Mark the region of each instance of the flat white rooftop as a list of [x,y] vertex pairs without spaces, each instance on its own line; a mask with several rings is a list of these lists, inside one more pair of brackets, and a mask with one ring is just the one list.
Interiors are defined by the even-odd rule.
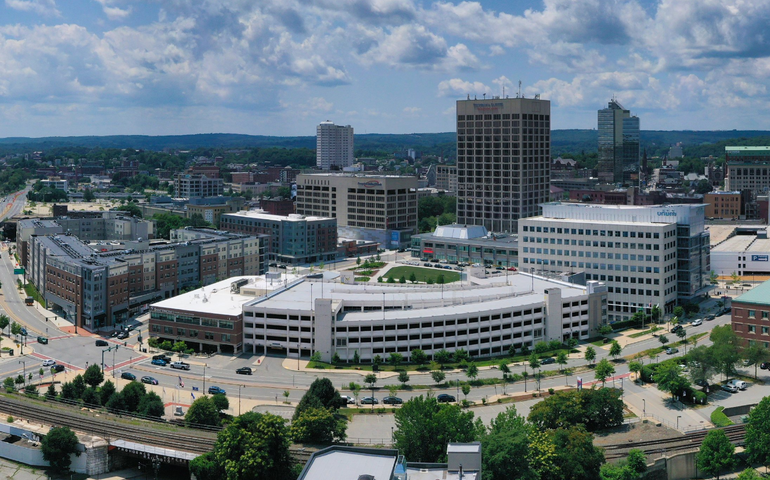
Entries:
[[296,214],[291,214],[287,216],[276,215],[268,213],[262,210],[256,209],[258,210],[245,210],[226,214],[229,218],[234,216],[239,217],[261,219],[275,221],[284,221],[291,222],[308,221],[329,220],[332,218],[328,217],[307,216]]
[[397,456],[393,455],[373,454],[361,452],[334,450],[324,454],[315,454],[301,480],[358,480],[361,475],[370,475],[376,480],[390,480],[396,466]]
[[712,249],[712,252],[744,252],[758,237],[751,235],[736,235],[724,241],[720,244]]
[[153,307],[187,311],[197,313],[211,313],[232,316],[241,315],[243,304],[255,300],[256,296],[231,292],[231,284],[240,280],[248,281],[241,288],[252,289],[263,292],[274,292],[301,277],[290,274],[284,274],[278,279],[269,279],[264,276],[242,276],[234,277],[152,304]]

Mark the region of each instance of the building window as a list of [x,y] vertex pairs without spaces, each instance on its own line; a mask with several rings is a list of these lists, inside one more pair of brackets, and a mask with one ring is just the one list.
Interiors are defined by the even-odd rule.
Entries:
[[755,332],[756,334],[756,327],[753,325],[748,325],[748,333],[754,334]]
[[755,318],[756,314],[756,311],[754,310],[748,310],[748,317],[751,318]]

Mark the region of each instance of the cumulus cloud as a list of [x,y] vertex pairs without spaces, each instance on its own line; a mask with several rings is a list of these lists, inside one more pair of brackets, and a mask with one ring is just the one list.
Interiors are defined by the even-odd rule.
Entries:
[[443,97],[451,97],[470,95],[482,95],[485,93],[491,93],[492,89],[481,82],[476,81],[474,82],[465,81],[459,78],[453,78],[453,79],[441,81],[438,85],[438,96]]
[[6,6],[16,10],[34,13],[45,16],[60,16],[61,14],[57,8],[55,0],[5,0]]

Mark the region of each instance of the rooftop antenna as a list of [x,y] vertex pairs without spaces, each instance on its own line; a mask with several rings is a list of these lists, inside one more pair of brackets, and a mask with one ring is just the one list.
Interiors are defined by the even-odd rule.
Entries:
[[486,96],[486,93],[483,93],[483,97],[485,100]]
[[521,97],[521,80],[519,80],[518,83],[518,90],[516,99]]
[[503,84],[502,89],[503,98],[505,98],[505,84],[504,86]]

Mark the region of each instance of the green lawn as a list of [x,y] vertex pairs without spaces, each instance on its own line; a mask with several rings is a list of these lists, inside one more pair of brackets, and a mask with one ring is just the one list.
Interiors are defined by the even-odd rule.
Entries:
[[460,280],[460,275],[457,271],[433,269],[434,268],[425,268],[409,266],[399,266],[391,269],[383,276],[386,278],[392,278],[397,282],[403,275],[408,282],[412,273],[414,273],[418,282],[425,283],[431,277],[435,283],[437,280],[439,275],[443,275],[446,283],[456,282]]

